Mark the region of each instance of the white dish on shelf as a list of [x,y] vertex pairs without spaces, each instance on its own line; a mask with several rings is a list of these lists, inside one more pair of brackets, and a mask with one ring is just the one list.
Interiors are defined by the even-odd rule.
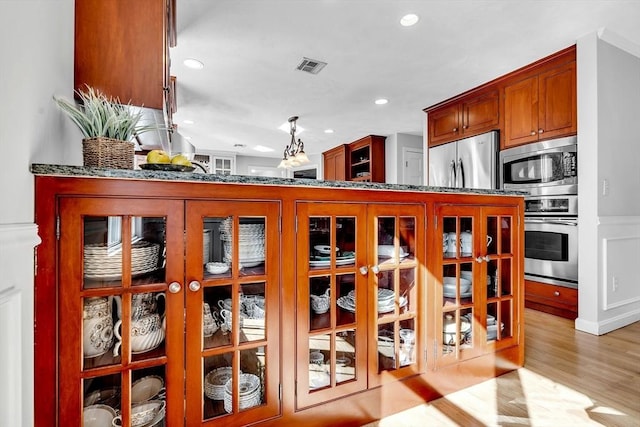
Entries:
[[338,298],[336,302],[339,307],[351,312],[355,312],[355,302],[353,298],[349,296],[342,296]]
[[[395,246],[393,245],[378,245],[378,257],[390,258],[394,256],[395,254]],[[398,253],[399,258],[404,258],[410,255],[408,254],[410,253],[405,252],[403,248],[399,248],[399,255]]]
[[324,387],[330,385],[330,377],[328,373],[322,370],[311,369],[309,372],[309,388],[312,390]]
[[212,274],[221,274],[225,273],[229,270],[229,266],[227,263],[217,262],[207,262],[206,267],[207,271]]
[[[392,302],[387,304],[382,305],[378,302],[378,313],[386,313],[394,311],[395,305],[394,301],[390,301]],[[399,300],[400,301],[399,306],[399,308],[402,308],[407,305],[408,301],[406,298],[401,296]]]
[[[326,267],[330,266],[331,260],[329,259],[310,259],[309,264],[312,267]],[[336,266],[339,266],[353,264],[355,261],[355,256],[350,256],[348,257],[336,257]],[[326,258],[324,257],[315,257],[318,258]]]
[[[445,291],[443,291],[443,296],[449,298],[455,298],[456,295],[454,290],[453,292]],[[472,292],[470,289],[468,292],[462,293],[460,295],[461,298],[468,298],[472,296]]]
[[151,375],[139,379],[132,384],[131,391],[131,400],[132,404],[140,403],[151,400],[155,397],[160,395],[163,391],[164,386],[164,382],[162,378],[155,375]]
[[[314,248],[318,253],[325,255],[330,255],[331,253],[331,247],[327,245],[315,245]],[[335,251],[338,252],[339,250],[338,246],[337,248],[336,246]]]

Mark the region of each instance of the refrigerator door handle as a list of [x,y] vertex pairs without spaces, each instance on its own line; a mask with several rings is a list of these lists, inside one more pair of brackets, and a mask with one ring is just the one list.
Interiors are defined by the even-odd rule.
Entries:
[[458,162],[458,170],[456,174],[456,187],[459,188],[465,188],[465,181],[463,163],[461,157]]
[[457,184],[456,169],[455,160],[451,160],[450,166],[449,183],[448,187],[455,187]]

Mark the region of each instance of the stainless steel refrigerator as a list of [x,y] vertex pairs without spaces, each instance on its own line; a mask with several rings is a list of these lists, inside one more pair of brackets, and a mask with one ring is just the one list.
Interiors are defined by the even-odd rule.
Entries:
[[487,133],[429,148],[428,153],[429,175],[428,185],[442,187],[493,189],[498,188],[497,167],[498,143],[498,131],[492,131]]

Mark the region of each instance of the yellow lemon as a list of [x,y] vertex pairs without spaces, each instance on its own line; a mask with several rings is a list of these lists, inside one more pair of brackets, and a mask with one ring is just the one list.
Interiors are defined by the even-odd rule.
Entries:
[[146,159],[147,163],[170,163],[171,160],[170,157],[165,151],[161,150],[151,150],[147,155]]

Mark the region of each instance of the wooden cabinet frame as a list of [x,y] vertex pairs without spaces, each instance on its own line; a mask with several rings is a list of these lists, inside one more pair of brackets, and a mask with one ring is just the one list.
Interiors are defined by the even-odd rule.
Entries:
[[[37,175],[35,180],[36,208],[35,216],[43,242],[37,247],[37,273],[35,277],[35,368],[38,373],[35,386],[35,425],[39,427],[55,425],[62,405],[57,368],[61,360],[56,348],[65,340],[65,332],[55,329],[61,314],[58,305],[50,303],[61,298],[60,289],[66,284],[60,274],[61,259],[58,250],[58,232],[65,240],[66,224],[57,225],[61,207],[59,201],[64,198],[94,199],[107,205],[113,200],[123,200],[110,207],[114,212],[119,209],[135,214],[141,205],[148,207],[142,214],[156,210],[165,212],[167,216],[184,215],[184,222],[189,212],[184,212],[184,200],[204,202],[279,201],[282,218],[278,227],[280,235],[279,269],[278,314],[279,333],[277,339],[268,343],[278,346],[280,373],[276,383],[270,384],[270,392],[278,396],[279,415],[265,415],[259,425],[303,424],[313,426],[350,424],[360,425],[487,379],[516,368],[524,364],[523,327],[520,316],[523,309],[523,214],[523,200],[521,196],[451,193],[431,193],[419,191],[397,191],[393,185],[387,189],[335,188],[319,183],[317,187],[305,187],[281,185],[260,185],[261,179],[257,178],[251,183],[214,181],[220,178],[212,176],[189,181],[189,176],[176,173],[175,178],[187,177],[181,181],[145,179],[145,174],[131,171],[130,178]],[[503,346],[486,347],[483,354],[435,369],[432,345],[427,341],[421,342],[426,354],[420,355],[424,368],[398,379],[381,378],[379,385],[369,376],[367,389],[341,395],[328,395],[311,406],[299,408],[296,398],[298,376],[295,367],[297,363],[308,363],[308,354],[300,354],[296,339],[305,307],[297,279],[296,261],[300,255],[296,246],[297,234],[296,205],[301,202],[320,205],[329,202],[338,205],[356,204],[383,205],[403,216],[403,205],[424,205],[424,262],[419,263],[419,272],[425,276],[421,314],[424,318],[424,330],[418,336],[419,341],[436,334],[436,315],[433,309],[435,275],[442,260],[433,256],[443,249],[435,225],[435,205],[443,204],[481,208],[491,206],[511,212],[521,220],[515,225],[514,260],[518,265],[514,285],[514,315],[518,320],[517,339]],[[183,399],[183,389],[170,391],[176,400]],[[239,418],[229,418],[230,423],[248,421],[241,412]],[[191,277],[167,277],[186,284]],[[184,425],[175,413],[172,425]],[[368,376],[368,360],[362,375]],[[188,329],[193,330],[193,320],[188,320]],[[182,227],[175,235],[182,237]],[[185,245],[197,243],[187,239]]]

